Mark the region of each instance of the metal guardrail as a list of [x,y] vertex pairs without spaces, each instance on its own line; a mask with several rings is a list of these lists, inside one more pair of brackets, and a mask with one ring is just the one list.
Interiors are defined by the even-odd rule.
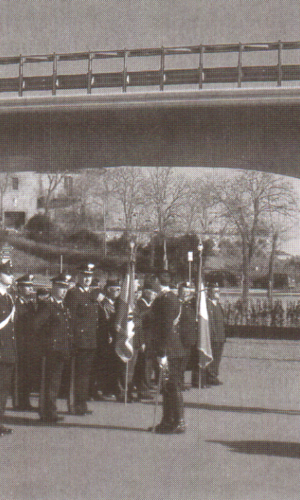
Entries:
[[[130,87],[158,86],[162,92],[167,85],[181,85],[194,84],[201,90],[205,84],[224,83],[236,83],[239,88],[243,82],[276,82],[277,86],[281,86],[283,81],[295,81],[300,80],[300,64],[283,64],[282,51],[300,49],[300,41],[294,42],[279,42],[264,43],[209,45],[133,49],[125,49],[113,51],[94,51],[75,53],[57,53],[42,55],[23,55],[7,57],[0,57],[0,76],[1,66],[18,65],[19,69],[19,76],[0,77],[0,92],[17,92],[20,97],[27,91],[50,91],[55,96],[58,90],[85,89],[88,95],[92,93],[92,89],[119,88],[124,92]],[[243,65],[243,54],[250,52],[271,52],[277,51],[277,65]],[[222,53],[237,53],[237,66],[204,67],[205,54],[219,54]],[[165,64],[167,56],[186,56],[189,55],[198,55],[198,64],[196,68],[166,69]],[[128,58],[146,58],[157,57],[159,61],[157,70],[128,71]],[[115,72],[93,72],[93,60],[117,59],[122,60],[122,70]],[[70,74],[62,74],[58,72],[60,62],[69,63],[86,60],[88,70],[84,73]],[[24,76],[24,67],[29,64],[48,63],[52,64],[52,73],[48,75],[36,76]]]

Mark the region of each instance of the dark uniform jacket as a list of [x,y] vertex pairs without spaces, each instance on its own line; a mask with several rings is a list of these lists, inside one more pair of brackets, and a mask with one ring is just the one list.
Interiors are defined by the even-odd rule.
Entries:
[[16,362],[16,344],[14,328],[14,322],[12,317],[6,326],[1,329],[1,324],[11,313],[14,307],[12,298],[9,294],[5,293],[4,295],[0,294],[0,359],[0,363],[12,363],[12,364]]
[[[179,327],[180,302],[177,296],[171,291],[167,291],[161,293],[154,301],[152,305],[152,310],[153,328],[155,339],[155,349],[158,356],[179,357],[185,357],[187,354],[187,349],[182,345]],[[177,325],[173,324],[178,321]]]
[[68,291],[65,298],[65,304],[70,311],[71,317],[72,332],[74,340],[74,347],[78,349],[97,349],[98,312],[98,304],[91,292],[83,289],[80,285],[77,285]]
[[224,315],[222,307],[218,301],[215,305],[209,298],[207,301],[207,307],[209,323],[211,342],[225,342],[226,338],[225,334]]
[[151,327],[148,320],[149,328],[147,322],[147,316],[149,316],[150,309],[150,305],[141,297],[136,303],[135,308],[133,312],[134,332],[133,343],[133,347],[137,349],[141,347],[144,343],[148,347],[151,341],[150,334],[151,336]]
[[36,346],[33,323],[34,318],[35,314],[35,308],[34,303],[31,299],[29,300],[25,300],[21,297],[17,297],[15,303],[16,310],[14,319],[15,323],[15,330],[17,346],[17,350],[18,356],[29,356]]
[[42,341],[44,354],[55,351],[67,357],[69,356],[71,348],[72,340],[70,325],[70,313],[66,306],[62,303],[58,304],[56,300],[51,297],[49,301],[42,305],[44,306],[37,311],[34,322],[35,327]]
[[196,311],[193,302],[189,301],[185,301],[181,303],[181,314],[179,323],[180,327],[181,341],[185,347],[189,348],[197,343],[197,332],[196,315]]
[[[99,319],[98,326],[98,346],[100,349],[103,348],[109,344],[115,344],[116,334],[115,326],[116,310],[116,305],[117,301],[114,302],[105,297],[100,303],[98,307],[98,315]],[[112,342],[109,341],[112,340]]]

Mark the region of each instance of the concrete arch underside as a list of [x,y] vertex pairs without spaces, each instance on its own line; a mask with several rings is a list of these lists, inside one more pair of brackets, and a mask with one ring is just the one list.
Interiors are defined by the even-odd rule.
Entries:
[[161,92],[79,96],[28,97],[0,99],[0,139],[1,171],[35,170],[40,171],[86,168],[96,168],[125,165],[142,166],[193,166],[253,169],[286,175],[300,177],[300,89],[267,89],[252,91],[245,89],[226,91]]

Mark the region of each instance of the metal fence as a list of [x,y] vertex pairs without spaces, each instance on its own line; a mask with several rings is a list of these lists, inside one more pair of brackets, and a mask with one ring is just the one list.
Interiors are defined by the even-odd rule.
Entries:
[[[4,57],[0,57],[0,92],[17,92],[20,97],[27,91],[49,91],[54,95],[60,90],[84,89],[90,95],[93,89],[119,88],[125,93],[129,87],[149,87],[157,86],[162,92],[167,86],[178,85],[194,85],[201,90],[205,84],[235,84],[240,88],[243,83],[264,82],[274,82],[280,87],[284,81],[300,81],[300,65],[296,63],[287,64],[283,59],[283,51],[294,51],[300,49],[300,42],[285,42],[279,41],[270,43],[231,44],[170,47],[94,51],[75,53],[56,53],[41,55],[23,55]],[[276,64],[244,64],[243,59],[247,53],[265,53],[275,52],[276,58]],[[205,60],[208,55],[236,54],[235,62],[232,66],[225,65],[226,57],[222,60],[222,64],[211,64],[207,66]],[[103,62],[108,60],[120,61],[121,67],[119,71],[107,72],[94,70],[95,61]],[[48,74],[26,75],[25,67],[32,64],[49,65]],[[60,63],[66,63],[70,65],[79,61],[84,62],[86,69],[80,72],[64,71],[60,72]],[[196,56],[197,64],[192,67],[181,67],[179,60],[183,60],[183,66],[190,55]],[[130,70],[128,63],[132,58],[139,59],[141,68]],[[169,56],[175,56],[175,67],[166,67]],[[155,69],[144,61],[155,59]],[[13,67],[11,71],[6,70]]]
[[283,301],[279,299],[274,301],[274,302],[271,308],[267,299],[258,299],[250,300],[246,312],[243,307],[242,300],[238,299],[235,303],[230,303],[227,299],[223,305],[223,308],[225,316],[225,321],[227,325],[232,326],[240,325],[255,326],[291,327],[300,328],[300,300],[296,301]]

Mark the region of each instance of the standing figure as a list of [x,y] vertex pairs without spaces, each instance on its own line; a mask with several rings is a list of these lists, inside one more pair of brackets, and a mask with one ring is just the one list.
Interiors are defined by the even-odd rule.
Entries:
[[[181,341],[187,352],[185,370],[191,369],[192,375],[192,386],[195,386],[193,376],[195,379],[195,373],[199,367],[198,362],[197,337],[196,314],[195,287],[191,282],[183,282],[178,285],[178,295],[181,302],[181,315],[179,324],[180,326]],[[198,373],[198,381],[199,379],[199,371]]]
[[222,307],[219,300],[219,288],[214,286],[208,287],[208,294],[207,307],[209,323],[213,361],[205,368],[204,372],[205,384],[210,385],[221,385],[222,383],[218,378],[219,372],[219,368],[226,338],[225,333],[224,315]]
[[151,320],[151,306],[159,291],[157,283],[154,280],[146,279],[142,290],[142,296],[137,301],[133,316],[135,333],[133,341],[133,345],[137,350],[137,359],[135,364],[132,382],[132,386],[136,387],[138,400],[151,400],[153,398],[150,392],[151,386],[151,378],[155,365],[156,357],[155,359],[153,342],[154,338],[153,323]]
[[34,334],[33,321],[35,313],[35,306],[33,298],[33,275],[24,275],[16,280],[17,286],[17,297],[15,303],[16,310],[15,317],[15,329],[17,346],[16,385],[16,392],[14,400],[15,409],[22,411],[28,411],[36,409],[30,405],[30,393],[32,388],[33,372],[33,353],[35,341]]
[[70,313],[63,301],[69,286],[69,275],[61,274],[52,279],[51,298],[40,307],[36,314],[34,322],[36,330],[40,335],[43,347],[43,363],[40,396],[40,404],[39,411],[41,421],[48,423],[56,423],[64,418],[58,415],[56,404],[61,383],[62,375],[64,367],[70,356],[72,337],[71,339],[70,318]]
[[163,372],[168,372],[163,383],[163,414],[161,422],[153,430],[158,433],[169,433],[177,434],[185,432],[186,427],[184,420],[184,408],[182,392],[182,383],[186,360],[187,350],[182,343],[179,328],[179,324],[181,312],[181,307],[179,298],[170,289],[171,277],[169,272],[164,270],[160,273],[158,278],[161,290],[159,294],[152,304],[152,311],[154,323],[155,337],[155,346],[159,364]]
[[76,286],[69,290],[66,295],[65,304],[71,312],[71,318],[72,332],[74,344],[74,349],[71,373],[71,387],[74,387],[74,409],[72,404],[70,410],[71,412],[82,416],[92,412],[88,410],[87,403],[89,392],[90,377],[96,351],[97,345],[98,315],[98,304],[90,289],[93,276],[94,264],[81,265],[78,269],[78,278]]
[[99,308],[98,352],[97,358],[98,360],[98,381],[102,394],[103,399],[111,400],[115,400],[121,396],[120,380],[124,363],[115,352],[116,332],[115,327],[117,302],[120,295],[121,289],[119,280],[108,279],[104,289],[105,297],[100,303]]
[[12,430],[1,425],[1,420],[4,414],[6,406],[7,398],[10,392],[13,371],[16,360],[16,345],[14,329],[14,319],[15,307],[12,298],[8,292],[9,287],[12,285],[13,279],[13,273],[10,260],[5,262],[0,264],[0,437],[10,434]]

